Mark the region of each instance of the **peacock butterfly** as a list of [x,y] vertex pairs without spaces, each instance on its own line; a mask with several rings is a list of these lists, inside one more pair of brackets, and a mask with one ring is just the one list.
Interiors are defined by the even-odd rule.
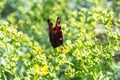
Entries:
[[50,19],[47,20],[49,27],[49,39],[53,47],[54,48],[55,48],[63,44],[63,40],[61,28],[60,22],[60,18],[58,17],[56,21],[56,24],[54,28],[53,25],[51,21],[50,20]]

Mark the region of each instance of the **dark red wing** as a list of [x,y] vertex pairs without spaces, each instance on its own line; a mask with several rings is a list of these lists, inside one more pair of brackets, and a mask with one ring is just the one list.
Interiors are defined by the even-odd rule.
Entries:
[[60,41],[60,45],[63,44],[63,40],[61,28],[60,22],[60,18],[58,17],[56,22],[56,26],[55,26],[57,33],[58,36]]
[[53,30],[53,26],[52,22],[48,19],[47,21],[49,26],[49,38],[51,43],[55,42],[53,40],[53,35],[52,34]]
[[59,39],[57,35],[51,32],[48,34],[50,35],[51,43],[53,47],[54,48],[58,47],[60,44],[59,43]]
[[55,48],[63,44],[62,31],[61,32],[60,20],[61,19],[57,18],[56,25],[53,29],[53,24],[52,23],[48,18],[48,22],[47,20],[49,27],[49,35],[50,41],[53,47],[54,48]]

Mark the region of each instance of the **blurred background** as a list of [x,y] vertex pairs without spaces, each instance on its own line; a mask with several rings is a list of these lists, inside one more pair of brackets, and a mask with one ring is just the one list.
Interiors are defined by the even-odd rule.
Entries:
[[[89,80],[120,80],[120,67],[119,62],[120,56],[119,58],[120,50],[120,0],[1,0],[0,3],[0,79],[5,80],[21,80],[30,79],[34,80],[38,79],[45,80],[53,80],[53,79],[57,80],[61,79],[62,80],[84,80],[82,79]],[[49,40],[48,29],[47,19],[49,18],[55,26],[57,17],[60,17],[64,43],[63,45],[56,49],[53,49]],[[117,55],[117,57],[112,57]]]

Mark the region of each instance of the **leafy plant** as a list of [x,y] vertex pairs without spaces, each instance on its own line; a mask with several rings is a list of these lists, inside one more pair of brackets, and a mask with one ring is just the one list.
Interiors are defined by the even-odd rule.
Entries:
[[[22,80],[20,79],[27,80],[29,79],[34,80],[48,80],[46,79],[53,80],[83,80],[119,80],[119,64],[116,65],[114,61],[113,62],[113,57],[115,54],[119,54],[120,50],[120,43],[119,14],[117,18],[118,11],[115,8],[120,9],[118,5],[119,1],[101,0],[95,0],[97,1],[92,0],[88,1],[89,0],[56,0],[58,1],[52,0],[27,0],[29,1],[21,0],[3,0],[0,4],[3,7],[0,7],[0,13],[1,17],[0,22],[0,79],[9,80]],[[49,18],[55,23],[56,17],[60,17],[61,21],[61,26],[63,34],[64,44],[61,46],[53,49],[49,41],[47,19]]]

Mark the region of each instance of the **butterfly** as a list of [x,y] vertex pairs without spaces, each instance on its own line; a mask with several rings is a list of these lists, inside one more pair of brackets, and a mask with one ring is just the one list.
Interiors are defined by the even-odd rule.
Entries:
[[60,22],[60,18],[58,17],[56,21],[56,24],[54,28],[53,25],[53,24],[50,20],[49,18],[47,21],[49,28],[49,39],[53,47],[54,48],[58,47],[63,44],[63,40],[61,28]]

